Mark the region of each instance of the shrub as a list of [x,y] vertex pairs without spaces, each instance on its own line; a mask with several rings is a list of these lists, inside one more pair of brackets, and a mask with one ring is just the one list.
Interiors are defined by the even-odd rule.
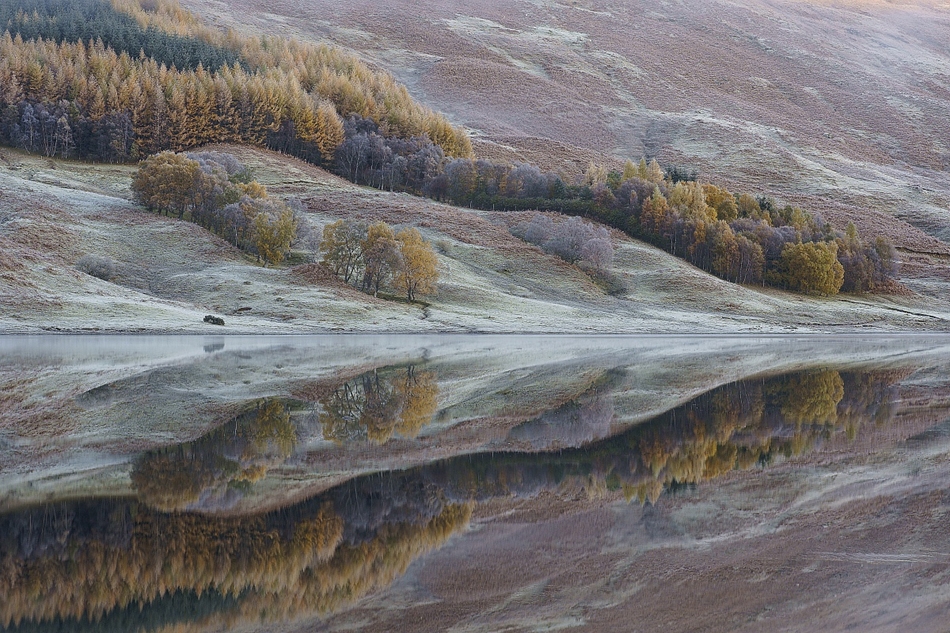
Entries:
[[88,254],[80,258],[75,265],[76,269],[92,276],[109,282],[115,276],[115,264],[110,258]]
[[572,264],[583,262],[586,268],[604,275],[613,263],[613,246],[607,230],[574,216],[556,223],[548,215],[536,214],[529,222],[513,226],[510,233],[528,242],[539,246],[546,252],[553,254]]

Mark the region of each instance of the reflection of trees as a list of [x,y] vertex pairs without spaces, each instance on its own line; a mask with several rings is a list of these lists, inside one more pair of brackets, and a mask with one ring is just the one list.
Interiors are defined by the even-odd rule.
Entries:
[[415,437],[426,423],[431,420],[437,406],[438,389],[434,372],[418,371],[413,365],[399,369],[385,369],[368,372],[338,387],[320,402],[323,410],[319,417],[325,438],[338,442],[370,440],[381,445],[389,440],[394,433],[404,437]]
[[449,498],[460,501],[509,495],[532,496],[543,490],[567,486],[572,488],[622,490],[628,497],[654,501],[664,489],[713,479],[733,470],[745,469],[809,451],[820,441],[842,432],[853,439],[862,423],[884,423],[890,419],[895,375],[887,372],[868,373],[823,371],[755,381],[745,381],[722,387],[617,436],[582,448],[543,454],[512,454],[459,459],[427,467],[426,477],[442,486]]
[[[4,555],[0,563],[0,624],[6,627],[28,619],[35,622],[62,619],[84,619],[94,622],[113,610],[135,605],[142,606],[167,595],[189,592],[199,595],[210,590],[221,596],[237,597],[254,588],[282,586],[295,582],[305,569],[330,561],[341,541],[342,522],[328,503],[317,507],[286,526],[275,515],[238,519],[227,519],[185,514],[161,514],[118,501],[57,507],[1,518],[0,531]],[[58,526],[50,533],[43,514],[57,515]],[[42,543],[41,547],[30,547],[27,543]]]
[[582,394],[568,402],[512,429],[508,436],[508,440],[516,445],[524,444],[534,449],[551,449],[581,446],[608,435],[614,418],[614,404],[611,392],[623,381],[624,372],[613,370],[605,372]]
[[811,424],[835,423],[837,415],[837,408],[844,395],[844,382],[838,371],[825,371],[804,373],[770,384],[770,398],[784,402],[781,412],[789,422]]
[[279,400],[265,400],[249,411],[193,442],[144,453],[135,463],[131,475],[133,485],[145,502],[160,510],[180,510],[199,504],[204,506],[227,504],[230,497],[239,496],[238,487],[262,479],[269,466],[282,462],[292,454],[297,438],[295,428],[284,405]]
[[[344,536],[344,516],[333,507],[338,501],[328,494],[287,509],[253,517],[227,518],[178,513],[163,514],[120,501],[80,503],[0,517],[0,627],[23,625],[24,631],[41,622],[62,628],[99,630],[102,618],[129,631],[188,620],[230,629],[240,621],[275,621],[330,611],[394,580],[420,555],[438,546],[469,522],[472,506],[447,503],[418,504],[411,491],[432,492],[405,485],[403,501],[390,502],[391,516],[351,541]],[[428,509],[417,516],[411,508],[424,506]],[[169,604],[182,611],[170,614]]]

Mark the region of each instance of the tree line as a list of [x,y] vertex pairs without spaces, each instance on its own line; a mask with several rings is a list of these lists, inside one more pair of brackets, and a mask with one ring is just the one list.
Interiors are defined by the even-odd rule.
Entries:
[[[852,223],[840,231],[820,216],[789,205],[782,207],[772,198],[733,193],[714,184],[697,182],[695,172],[677,165],[664,171],[656,161],[627,162],[622,171],[611,171],[591,164],[582,182],[569,185],[561,176],[528,164],[501,164],[490,161],[447,157],[424,138],[406,140],[387,137],[374,123],[353,116],[344,123],[345,139],[336,151],[335,170],[354,182],[385,189],[401,190],[460,205],[489,210],[543,210],[594,219],[652,243],[710,273],[736,283],[772,286],[805,293],[832,295],[841,291],[858,293],[885,289],[896,273],[896,253],[885,237],[864,240]],[[554,243],[547,237],[528,238],[549,250],[559,243],[582,240],[590,228],[573,222],[574,235],[558,235]],[[555,234],[542,215],[530,225],[516,228],[519,237]],[[605,257],[600,260],[609,266],[606,249],[599,248]],[[569,253],[567,261],[582,259]]]
[[17,0],[0,4],[0,27],[25,40],[45,39],[60,43],[86,42],[100,40],[104,46],[118,53],[125,53],[134,58],[141,54],[169,67],[195,70],[199,65],[210,71],[242,62],[238,52],[196,37],[167,32],[154,25],[145,26],[127,13],[118,10],[105,0]]
[[[14,3],[0,43],[0,142],[49,155],[112,162],[136,160],[164,150],[179,151],[214,142],[237,142],[280,150],[319,164],[330,165],[344,136],[342,118],[354,114],[376,121],[387,135],[405,138],[424,135],[450,156],[471,156],[471,145],[466,133],[433,111],[418,104],[391,75],[372,70],[354,57],[328,46],[312,45],[276,37],[248,38],[230,32],[223,34],[202,27],[192,16],[167,0],[154,0],[151,12],[132,1],[110,4],[105,0],[86,0],[75,6],[65,0],[25,0],[26,4]],[[94,16],[90,27],[102,29],[93,39],[81,35],[58,15]],[[143,35],[139,48],[117,44]],[[161,42],[152,44],[147,33],[165,34]],[[54,142],[41,142],[44,137],[56,137]],[[121,17],[131,13],[133,24]],[[176,62],[177,54],[191,57]]]

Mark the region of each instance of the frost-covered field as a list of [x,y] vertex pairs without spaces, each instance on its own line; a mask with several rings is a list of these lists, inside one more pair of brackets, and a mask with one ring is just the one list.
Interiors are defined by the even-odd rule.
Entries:
[[[273,195],[301,199],[307,224],[318,233],[326,223],[345,217],[419,227],[440,253],[440,289],[427,307],[377,299],[335,283],[307,281],[289,267],[265,268],[197,225],[148,213],[130,201],[129,184],[133,167],[100,166],[54,161],[3,149],[0,170],[0,332],[297,333],[339,331],[376,332],[654,332],[658,333],[876,331],[937,330],[950,328],[950,303],[941,292],[901,296],[814,298],[735,285],[714,278],[657,249],[613,231],[616,254],[613,272],[628,288],[621,296],[608,296],[580,270],[511,236],[506,226],[523,216],[465,210],[417,198],[358,187],[304,163],[274,153],[224,146],[242,159]],[[117,274],[108,282],[77,271],[76,261],[89,254],[113,259]],[[206,314],[222,315],[227,323],[222,329],[202,322]],[[942,289],[940,277],[930,276],[928,282]]]

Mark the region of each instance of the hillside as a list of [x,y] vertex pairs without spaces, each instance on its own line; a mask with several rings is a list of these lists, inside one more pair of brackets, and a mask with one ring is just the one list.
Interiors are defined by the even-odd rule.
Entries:
[[[271,152],[232,146],[217,147],[237,155],[273,195],[302,200],[307,222],[315,230],[343,216],[417,226],[439,251],[440,288],[428,307],[375,299],[332,280],[307,278],[292,267],[265,268],[197,225],[149,213],[130,201],[129,186],[134,167],[97,165],[46,159],[7,149],[0,151],[0,268],[1,330],[8,333],[54,331],[239,332],[384,331],[593,332],[744,332],[939,329],[950,327],[950,307],[946,299],[947,267],[932,266],[900,279],[912,291],[903,296],[814,298],[741,286],[718,280],[659,250],[614,232],[614,272],[628,288],[625,294],[610,297],[578,269],[510,235],[506,225],[524,219],[523,215],[465,210],[414,197],[358,187],[309,164]],[[108,257],[116,261],[116,275],[110,283],[76,271],[76,261],[86,253]],[[201,321],[206,313],[225,317],[226,327],[218,329]]]
[[[443,0],[428,3],[423,14],[414,2],[356,0],[341,7],[328,0],[240,0],[225,4],[204,0],[185,0],[182,5],[211,22],[264,33],[279,32],[345,46],[395,74],[416,97],[472,131],[476,154],[506,160],[524,160],[577,175],[590,161],[656,156],[663,164],[685,164],[698,168],[701,176],[736,190],[760,191],[820,213],[840,227],[852,219],[864,235],[889,234],[904,258],[906,276],[950,255],[950,185],[944,115],[950,107],[950,17],[944,4],[922,0],[896,2],[773,0],[679,0],[658,5],[648,2],[517,0],[502,3]],[[943,240],[941,244],[908,230],[908,224]]]

